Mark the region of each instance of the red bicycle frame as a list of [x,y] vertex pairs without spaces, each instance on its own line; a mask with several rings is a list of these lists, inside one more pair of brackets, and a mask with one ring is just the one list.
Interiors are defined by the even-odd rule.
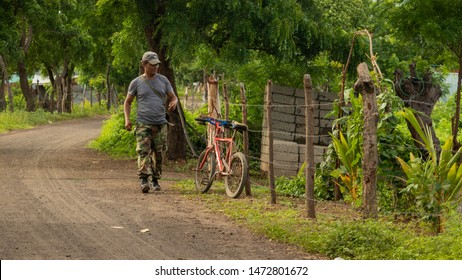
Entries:
[[[217,121],[213,124],[215,129],[215,134],[212,141],[213,141],[212,146],[207,147],[206,151],[206,155],[203,161],[200,166],[202,168],[206,161],[211,150],[214,149],[220,172],[222,175],[225,171],[225,164],[226,166],[226,170],[228,170],[231,163],[231,156],[233,148],[233,142],[236,131],[233,132],[233,136],[229,138],[230,137],[218,137],[217,135],[223,133],[223,129]],[[226,152],[225,161],[223,161],[221,147],[220,143],[224,143],[226,148],[227,148]]]

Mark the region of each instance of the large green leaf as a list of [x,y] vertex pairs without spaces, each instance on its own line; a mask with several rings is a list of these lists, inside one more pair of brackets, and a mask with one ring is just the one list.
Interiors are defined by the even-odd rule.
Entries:
[[438,230],[441,230],[445,226],[441,224],[448,212],[456,207],[462,198],[461,192],[462,184],[462,166],[458,161],[462,151],[461,147],[454,155],[452,150],[453,146],[452,137],[448,138],[443,146],[440,154],[439,161],[437,161],[437,153],[432,140],[432,136],[428,127],[421,129],[420,124],[411,110],[405,109],[402,114],[414,128],[421,137],[427,151],[430,157],[428,159],[415,157],[411,152],[409,164],[397,156],[397,159],[407,178],[407,186],[404,191],[412,193],[417,199],[417,206],[422,207],[424,211],[427,211],[429,217],[433,218],[438,217],[436,220]]

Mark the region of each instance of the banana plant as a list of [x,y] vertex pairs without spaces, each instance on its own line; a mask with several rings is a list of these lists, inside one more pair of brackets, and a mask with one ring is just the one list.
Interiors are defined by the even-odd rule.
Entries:
[[398,156],[397,159],[406,176],[407,187],[402,191],[411,193],[415,195],[417,202],[417,206],[421,207],[426,213],[428,218],[434,222],[437,233],[444,232],[445,222],[450,211],[456,208],[462,202],[462,166],[458,161],[462,152],[462,148],[453,154],[453,141],[452,136],[448,138],[443,146],[439,155],[434,145],[431,130],[427,127],[421,128],[417,119],[412,110],[406,108],[401,113],[408,122],[414,127],[421,138],[424,146],[428,153],[427,157],[417,156],[411,153],[409,162],[407,163]]
[[337,155],[342,164],[340,167],[331,172],[331,177],[340,178],[342,184],[338,184],[342,193],[346,191],[350,194],[353,204],[358,204],[361,191],[361,184],[360,180],[361,168],[361,155],[359,141],[358,137],[350,137],[346,139],[341,131],[339,131],[339,138],[332,136],[332,144]]

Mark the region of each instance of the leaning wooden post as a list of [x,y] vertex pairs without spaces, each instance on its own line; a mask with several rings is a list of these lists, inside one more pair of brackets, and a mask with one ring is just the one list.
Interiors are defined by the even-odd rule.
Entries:
[[306,164],[305,168],[306,184],[306,199],[307,215],[309,218],[316,219],[315,210],[314,187],[315,166],[314,155],[313,135],[314,129],[314,109],[312,99],[312,83],[310,75],[306,74],[304,77],[305,106],[305,126],[306,130],[305,153],[305,160]]
[[221,112],[220,103],[218,99],[218,82],[213,75],[211,75],[208,80],[208,115],[215,118],[219,118],[221,114]]
[[[242,106],[242,122],[246,125],[248,125],[247,116],[247,102],[244,84],[242,82],[240,85],[240,90]],[[244,154],[246,158],[248,163],[249,163],[249,137],[248,130],[247,130],[243,132],[243,146]],[[250,176],[249,176],[246,181],[245,189],[246,193],[247,196],[251,196]]]
[[[224,109],[224,119],[228,120],[229,118],[229,99],[226,82],[223,81],[223,96],[225,108]],[[229,135],[229,129],[225,129],[225,137],[228,137]]]
[[224,115],[226,120],[230,119],[229,118],[229,100],[228,89],[225,81],[223,81],[223,95],[225,108],[224,112],[225,111]]
[[376,175],[378,162],[377,139],[377,134],[378,112],[376,99],[376,95],[379,90],[375,85],[369,73],[368,67],[366,63],[362,63],[357,66],[358,79],[354,86],[355,91],[362,93],[364,120],[363,143],[363,216],[366,218],[377,218],[377,196],[376,189],[377,179]]
[[266,106],[267,110],[267,123],[268,139],[269,161],[269,181],[271,196],[271,203],[276,205],[275,179],[274,174],[274,167],[273,162],[274,158],[273,153],[273,144],[272,121],[272,111],[273,107],[272,94],[272,82],[273,81],[269,80],[266,87],[267,102]]

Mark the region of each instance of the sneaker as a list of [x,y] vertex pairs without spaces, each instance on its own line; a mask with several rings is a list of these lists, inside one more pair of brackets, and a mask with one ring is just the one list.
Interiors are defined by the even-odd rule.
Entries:
[[142,177],[141,179],[140,177],[140,183],[141,191],[144,193],[148,193],[150,188],[149,183],[146,177]]
[[152,187],[154,191],[160,191],[161,189],[160,184],[159,186],[158,181],[155,177],[152,181]]

